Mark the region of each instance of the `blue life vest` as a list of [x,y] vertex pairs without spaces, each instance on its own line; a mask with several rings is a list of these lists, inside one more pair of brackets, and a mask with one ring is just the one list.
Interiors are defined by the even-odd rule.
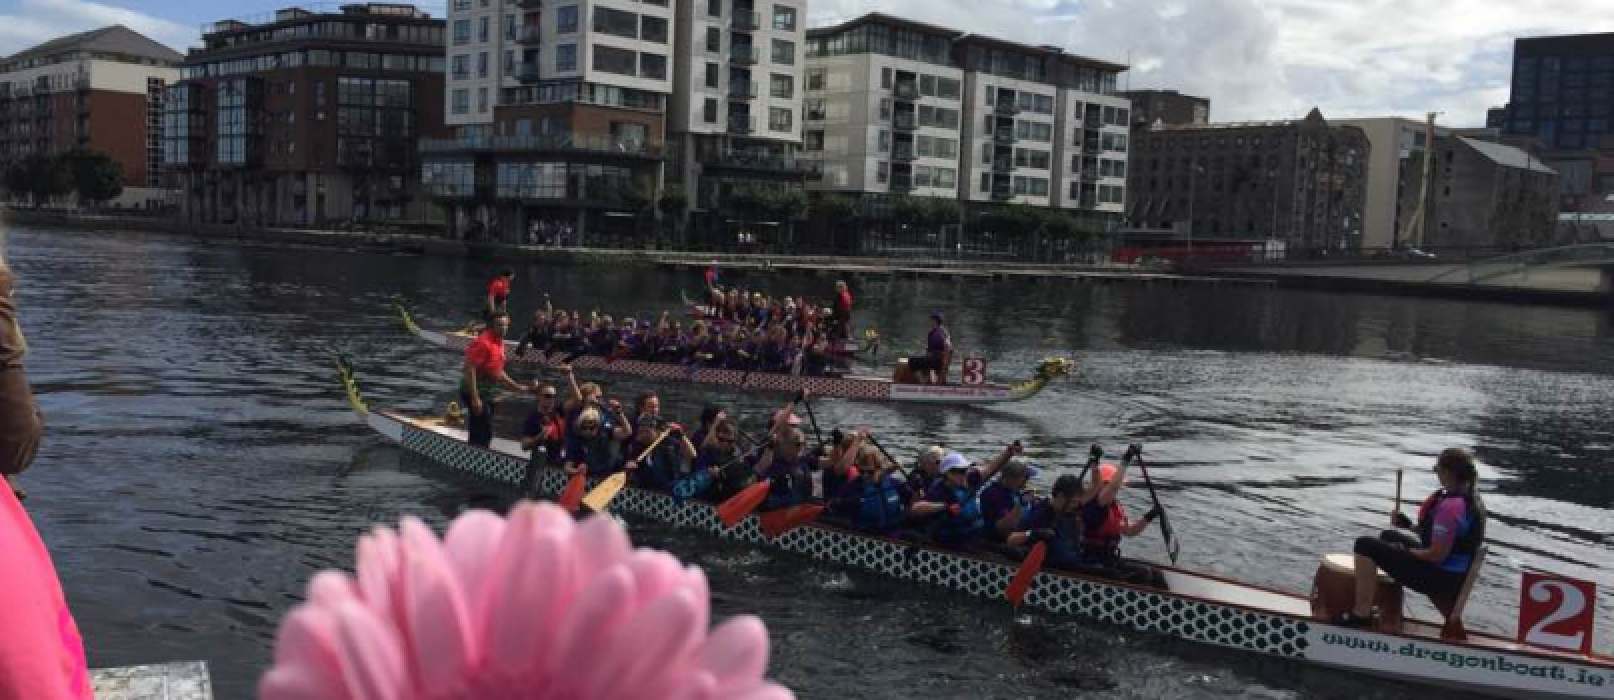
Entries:
[[936,539],[941,543],[958,544],[964,542],[980,531],[984,526],[984,519],[981,512],[978,494],[971,494],[967,487],[951,487],[948,491],[950,496],[949,504],[957,503],[962,507],[959,515],[944,514],[937,524]]
[[875,531],[884,531],[894,526],[902,520],[904,509],[900,493],[888,477],[877,484],[871,484],[865,480],[862,486],[862,494],[859,505],[858,522],[865,529]]

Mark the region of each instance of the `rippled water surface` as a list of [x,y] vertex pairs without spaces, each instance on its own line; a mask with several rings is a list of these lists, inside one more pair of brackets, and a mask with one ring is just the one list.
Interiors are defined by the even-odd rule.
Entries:
[[[1482,459],[1493,553],[1469,609],[1471,626],[1511,635],[1521,569],[1540,568],[1595,581],[1607,592],[1614,539],[1614,335],[1607,312],[1256,289],[875,278],[853,280],[863,325],[879,326],[892,350],[919,346],[931,308],[948,312],[960,348],[992,359],[989,375],[1010,380],[1045,355],[1070,355],[1079,372],[1028,402],[987,410],[817,401],[820,423],[870,427],[907,456],[923,444],[941,441],[978,458],[1019,437],[1050,476],[1081,462],[1087,443],[1143,442],[1190,567],[1296,591],[1307,589],[1318,557],[1384,525],[1398,467],[1407,471],[1407,499],[1433,488],[1432,455],[1447,445],[1473,445]],[[221,698],[246,697],[269,658],[274,624],[297,600],[314,569],[350,565],[353,540],[368,526],[409,512],[439,523],[468,506],[495,501],[482,485],[454,480],[373,436],[348,412],[332,374],[331,351],[351,352],[371,403],[422,412],[439,410],[454,386],[455,357],[410,339],[388,307],[395,296],[407,298],[429,324],[462,323],[497,263],[294,248],[241,247],[153,236],[11,231],[8,244],[32,351],[27,364],[49,424],[46,445],[24,483],[97,667],[193,658],[210,661]],[[635,540],[670,550],[707,568],[720,613],[758,612],[775,635],[773,674],[808,698],[1240,697],[1271,698],[1399,697],[1412,688],[1059,619],[1017,618],[1006,605],[903,584],[794,556],[768,553],[647,522],[633,524]],[[520,266],[514,307],[524,314],[546,290],[559,306],[617,313],[675,310],[679,290],[700,284],[694,271]],[[668,412],[691,423],[703,401],[760,411],[778,399],[659,385]],[[777,293],[828,296],[831,278],[752,278]],[[1126,544],[1140,558],[1164,557],[1154,532]],[[652,384],[602,376],[609,391],[626,399]],[[1598,649],[1608,651],[1614,615],[1602,605]],[[1135,512],[1146,507],[1141,487],[1125,497]],[[518,410],[504,409],[503,432],[513,432]]]

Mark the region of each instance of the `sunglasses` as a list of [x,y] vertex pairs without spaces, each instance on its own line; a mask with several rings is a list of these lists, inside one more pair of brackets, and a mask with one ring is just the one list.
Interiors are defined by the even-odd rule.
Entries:
[[737,440],[732,437],[717,437],[716,442],[723,444],[732,444]]
[[593,432],[599,430],[599,425],[595,424],[580,424],[577,429],[581,432]]

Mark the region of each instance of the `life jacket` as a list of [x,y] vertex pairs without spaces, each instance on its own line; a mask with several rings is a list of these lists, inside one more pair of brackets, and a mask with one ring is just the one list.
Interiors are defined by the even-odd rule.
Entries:
[[771,482],[766,504],[769,509],[785,507],[802,503],[810,498],[812,485],[810,476],[804,459],[799,459],[792,463],[786,463],[776,457],[774,463],[769,467],[766,478]]
[[858,521],[863,528],[871,530],[882,531],[892,527],[902,520],[904,509],[900,493],[890,478],[886,477],[876,484],[872,484],[865,480],[862,484],[862,495],[859,502]]
[[1119,557],[1120,547],[1126,515],[1120,501],[1116,499],[1105,510],[1105,520],[1098,528],[1084,528],[1082,533],[1084,557],[1090,559],[1109,559]]
[[947,503],[961,505],[961,512],[956,516],[949,513],[943,513],[936,526],[936,540],[946,543],[962,543],[980,531],[985,525],[981,512],[978,493],[972,494],[968,487],[959,487],[946,487]]
[[1486,520],[1486,514],[1478,508],[1474,499],[1462,494],[1450,494],[1444,489],[1438,489],[1421,504],[1416,525],[1416,531],[1421,542],[1427,547],[1432,541],[1434,521],[1433,515],[1441,501],[1450,498],[1463,499],[1467,516],[1467,529],[1457,533],[1446,559],[1441,563],[1444,569],[1466,571],[1473,555],[1483,543]]

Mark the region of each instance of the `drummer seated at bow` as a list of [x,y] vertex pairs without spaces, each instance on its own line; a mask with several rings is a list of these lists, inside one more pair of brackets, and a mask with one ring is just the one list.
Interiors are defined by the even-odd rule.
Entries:
[[1152,566],[1121,557],[1121,543],[1124,538],[1135,537],[1142,533],[1159,514],[1158,509],[1151,509],[1141,519],[1131,520],[1118,496],[1125,486],[1125,472],[1131,460],[1123,457],[1119,468],[1112,464],[1099,464],[1093,470],[1092,484],[1082,499],[1082,548],[1077,570],[1126,582],[1165,588],[1165,581],[1161,573]]
[[926,354],[922,357],[908,359],[908,368],[919,383],[932,384],[945,383],[952,350],[952,345],[949,332],[945,326],[945,318],[941,312],[936,311],[931,314],[933,326],[927,337]]
[[1477,490],[1477,469],[1472,455],[1462,448],[1450,448],[1440,453],[1434,469],[1441,486],[1422,503],[1415,523],[1398,511],[1391,516],[1394,527],[1412,530],[1416,537],[1397,530],[1386,530],[1377,537],[1359,537],[1354,546],[1355,598],[1353,608],[1337,617],[1335,623],[1350,626],[1365,627],[1373,624],[1373,606],[1378,569],[1403,586],[1425,594],[1444,612],[1450,609],[1463,584],[1476,553],[1484,541],[1487,512]]

